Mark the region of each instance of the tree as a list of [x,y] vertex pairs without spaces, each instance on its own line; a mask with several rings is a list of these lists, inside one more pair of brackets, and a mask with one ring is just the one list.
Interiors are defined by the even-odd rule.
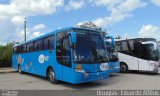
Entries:
[[122,38],[119,34],[116,38],[115,36],[115,39],[122,39]]
[[102,34],[104,36],[108,34],[106,31],[107,30],[102,29],[102,27],[98,27],[97,25],[90,21],[86,22],[82,22],[77,24],[76,26],[82,28],[89,28],[100,31]]
[[11,66],[12,58],[12,49],[15,44],[19,44],[19,42],[11,42],[13,43],[9,43],[6,45],[0,45],[0,65],[3,66]]

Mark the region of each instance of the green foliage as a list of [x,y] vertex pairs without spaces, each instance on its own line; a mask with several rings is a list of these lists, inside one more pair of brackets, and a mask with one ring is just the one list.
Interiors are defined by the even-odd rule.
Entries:
[[19,42],[11,42],[13,43],[9,43],[6,45],[0,45],[0,61],[11,61],[12,59],[12,49],[14,45],[18,43]]
[[108,34],[105,28],[104,30],[103,28],[98,26],[92,22],[90,21],[86,22],[82,22],[81,24],[76,25],[77,27],[84,28],[89,28],[100,31],[103,37],[104,36],[108,35]]
[[122,37],[121,36],[118,36],[114,39],[122,39]]

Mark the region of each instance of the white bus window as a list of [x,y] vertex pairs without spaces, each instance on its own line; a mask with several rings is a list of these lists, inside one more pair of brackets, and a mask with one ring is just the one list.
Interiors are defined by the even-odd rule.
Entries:
[[122,49],[123,51],[127,51],[128,50],[128,46],[126,41],[123,41],[122,44]]
[[121,45],[116,45],[116,49],[117,51],[121,51]]
[[134,50],[134,41],[133,40],[129,40],[129,43],[131,50]]

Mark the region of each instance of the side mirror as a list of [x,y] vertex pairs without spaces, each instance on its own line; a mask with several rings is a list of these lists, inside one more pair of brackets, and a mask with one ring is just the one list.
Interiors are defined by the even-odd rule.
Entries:
[[70,36],[72,44],[76,44],[77,42],[77,37],[76,32],[72,32],[68,33]]
[[114,37],[110,36],[105,36],[104,39],[111,39],[112,45],[115,46],[115,42]]

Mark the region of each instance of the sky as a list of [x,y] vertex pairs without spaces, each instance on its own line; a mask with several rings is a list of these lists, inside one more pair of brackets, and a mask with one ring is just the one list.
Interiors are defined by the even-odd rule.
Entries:
[[116,37],[117,36],[121,36],[122,38],[145,37],[153,37],[160,40],[160,0],[0,0],[0,44],[4,45],[10,42],[16,41],[17,42],[23,42],[24,38],[24,18],[27,18],[27,40],[38,36],[61,28],[68,27],[75,27],[78,23],[90,21],[94,22],[97,26],[101,27],[107,31],[109,35]]

